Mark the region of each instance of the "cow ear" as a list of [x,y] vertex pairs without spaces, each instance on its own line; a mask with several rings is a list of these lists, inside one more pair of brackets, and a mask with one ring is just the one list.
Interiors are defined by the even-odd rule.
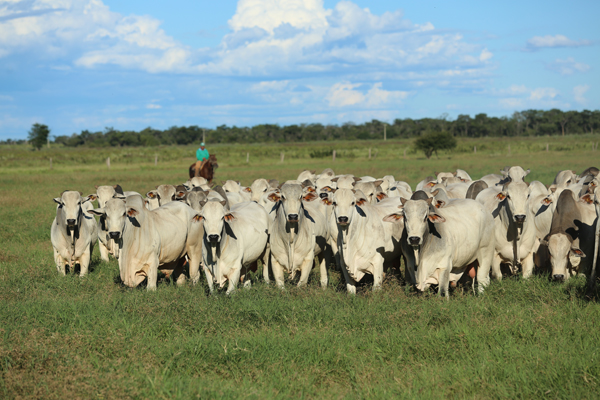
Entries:
[[431,205],[433,201],[433,197],[429,197],[429,198],[425,200],[428,205]]
[[357,199],[356,204],[358,206],[362,206],[366,203],[366,199],[362,198],[358,200]]
[[581,201],[588,204],[593,204],[594,201],[591,195],[592,194],[586,194],[580,198]]
[[400,197],[400,199],[402,206],[404,206],[408,200],[402,197]]
[[96,209],[88,210],[89,213],[100,216],[105,215],[105,211],[104,208],[100,208]]
[[355,182],[361,181],[361,178],[359,177],[353,177],[353,178]]
[[506,194],[503,192],[498,193],[495,197],[500,201],[502,201],[506,198]]
[[62,202],[61,197],[56,197],[58,198],[53,198],[53,201],[60,205],[62,205]]
[[307,194],[303,197],[304,202],[305,201],[307,201],[309,202],[314,200],[318,197],[312,192],[311,192]]
[[452,174],[455,178],[457,176],[457,172],[452,172]]
[[229,222],[235,219],[235,216],[233,214],[229,213],[227,214],[225,214],[224,219],[225,221]]
[[222,180],[221,183],[221,185],[225,185],[226,183],[227,182]]
[[553,193],[555,193],[557,188],[557,187],[552,185],[549,187],[549,191]]
[[393,223],[402,221],[404,217],[403,214],[399,213],[394,213],[386,216],[383,219],[384,222],[391,222]]
[[379,193],[378,193],[376,197],[377,197],[378,200],[382,200],[388,196],[385,193],[381,192]]
[[132,218],[138,215],[139,213],[139,211],[132,207],[129,207],[127,211],[127,215]]
[[424,186],[427,187],[429,187],[430,188],[436,185],[436,182],[432,182],[434,181],[428,183]]
[[148,193],[147,191],[146,197],[151,198],[149,199],[154,199],[156,196],[154,192],[153,191],[149,191]]
[[279,201],[280,201],[281,197],[276,194],[278,193],[271,193],[267,198],[271,201],[275,203]]
[[197,214],[192,218],[193,223],[194,222],[199,222],[203,220],[203,217],[201,215]]
[[251,188],[249,187],[247,187],[243,189],[245,192],[251,193]]
[[324,198],[320,201],[324,204],[328,206],[333,204],[332,203],[328,198]]
[[525,176],[526,176],[530,173],[530,169],[527,169],[525,172]]
[[441,200],[436,200],[435,207],[437,208],[441,208],[445,206],[446,202]]
[[99,185],[95,185],[95,189],[98,189],[99,187]]
[[436,213],[431,213],[433,214],[429,214],[428,217],[429,221],[433,223],[442,223],[446,221],[445,218],[440,215]]
[[577,247],[571,247],[570,254],[571,256],[584,258],[585,257],[586,257],[585,253]]
[[547,206],[551,204],[553,201],[549,197],[545,197],[541,202],[543,205],[547,205]]
[[337,182],[339,178],[337,177],[333,178],[332,177],[331,182],[337,183]]
[[83,202],[90,201],[95,201],[97,198],[96,194],[91,194],[87,196],[83,201]]
[[380,184],[383,183],[383,180],[377,180],[372,183],[376,186],[375,187],[382,185]]

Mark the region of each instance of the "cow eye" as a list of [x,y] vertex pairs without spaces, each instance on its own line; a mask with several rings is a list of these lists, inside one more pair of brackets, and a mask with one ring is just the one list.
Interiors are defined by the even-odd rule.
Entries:
[[265,192],[267,191],[267,188],[266,188],[262,191]]
[[351,202],[353,203],[350,205],[354,206],[355,204],[355,202]]
[[125,211],[123,214],[123,217],[127,216],[126,215]]
[[337,206],[337,202],[336,204],[335,200],[332,204],[333,206]]

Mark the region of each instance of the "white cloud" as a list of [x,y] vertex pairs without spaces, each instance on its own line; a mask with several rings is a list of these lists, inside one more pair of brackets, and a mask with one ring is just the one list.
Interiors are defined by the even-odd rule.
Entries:
[[523,85],[513,85],[504,89],[496,89],[483,93],[499,97],[498,104],[503,108],[509,109],[538,108],[568,108],[568,104],[561,101],[560,93],[557,89],[549,87],[530,88]]
[[161,109],[162,107],[161,105],[152,103],[151,104],[147,104],[146,107],[148,109]]
[[584,94],[590,89],[590,85],[579,85],[573,88],[573,95],[576,102],[583,105],[587,104],[587,100],[584,96]]
[[327,98],[330,107],[339,107],[350,106],[358,104],[364,102],[365,96],[361,92],[353,89],[361,86],[361,84],[353,84],[349,82],[344,82],[342,83],[338,83],[332,86]]
[[576,62],[571,56],[566,59],[556,59],[554,62],[547,64],[547,69],[560,73],[562,75],[571,75],[577,72],[587,72],[590,68],[590,66],[584,63]]
[[582,40],[578,41],[572,40],[563,35],[557,34],[558,35],[535,36],[527,41],[527,47],[531,50],[535,50],[543,48],[570,47],[575,47],[586,46],[591,44],[591,42],[587,40]]
[[552,88],[535,88],[537,89],[533,89],[530,93],[530,97],[528,97],[532,100],[536,100],[553,99],[558,95],[558,91],[556,89]]
[[280,81],[262,81],[258,83],[254,84],[250,87],[250,91],[259,93],[268,92],[274,92],[272,91],[280,92],[288,88],[290,81],[288,80],[284,80]]
[[[108,64],[155,73],[167,72],[259,77],[277,74],[285,78],[299,73],[326,74],[333,72],[342,75],[362,73],[370,76],[360,77],[361,81],[378,82],[377,74],[406,74],[425,71],[429,74],[419,80],[427,80],[449,66],[456,71],[476,70],[489,74],[493,54],[481,45],[468,43],[461,34],[437,30],[429,21],[418,25],[405,18],[400,10],[376,15],[348,0],[339,1],[331,10],[325,7],[322,0],[239,0],[236,11],[229,21],[230,31],[216,48],[194,49],[180,43],[162,30],[160,21],[150,16],[126,16],[113,12],[100,0],[25,0],[0,4],[0,57],[17,52],[32,51],[54,60],[61,59],[61,65],[73,63],[77,67],[91,68]],[[451,80],[464,79],[457,73]]]
[[326,99],[330,107],[337,108],[352,106],[361,106],[369,108],[375,108],[382,106],[393,104],[397,104],[409,96],[409,92],[403,91],[391,91],[383,90],[381,82],[376,83],[365,93],[356,89],[364,85],[359,83],[341,82],[333,85],[329,90]]

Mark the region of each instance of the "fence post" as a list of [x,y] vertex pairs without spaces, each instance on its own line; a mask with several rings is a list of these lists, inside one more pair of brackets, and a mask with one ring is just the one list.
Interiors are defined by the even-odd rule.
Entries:
[[284,152],[281,152],[280,157],[280,162],[283,163],[284,163]]
[[375,160],[377,156],[378,152],[378,150],[376,150],[374,155],[373,160]]
[[368,159],[371,160],[371,148],[369,148],[368,153]]
[[50,170],[54,169],[53,168],[52,162],[52,158],[50,158]]
[[387,124],[384,124],[384,141],[388,140],[387,139],[386,130]]
[[109,170],[110,168],[110,157],[108,157],[106,161],[107,167]]
[[249,163],[249,152],[247,152],[246,163]]
[[335,162],[336,156],[336,150],[333,150],[332,157],[332,161]]
[[155,156],[154,165],[157,166],[157,163],[158,157],[156,153]]
[[546,143],[546,152],[549,152],[549,145],[550,144]]
[[477,150],[476,146],[474,146],[474,152],[476,155]]

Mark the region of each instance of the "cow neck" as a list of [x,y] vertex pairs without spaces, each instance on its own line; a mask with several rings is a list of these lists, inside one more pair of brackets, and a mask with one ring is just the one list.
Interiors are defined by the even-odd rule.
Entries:
[[302,200],[297,222],[295,229],[287,220],[287,216],[285,214],[285,210],[280,203],[277,209],[277,215],[276,219],[280,220],[279,224],[281,229],[280,233],[284,232],[288,235],[281,235],[281,238],[287,246],[288,269],[292,274],[294,270],[294,262],[295,248],[296,244],[304,239],[308,234],[308,230],[305,223],[304,224],[306,218],[304,214],[305,210]]

